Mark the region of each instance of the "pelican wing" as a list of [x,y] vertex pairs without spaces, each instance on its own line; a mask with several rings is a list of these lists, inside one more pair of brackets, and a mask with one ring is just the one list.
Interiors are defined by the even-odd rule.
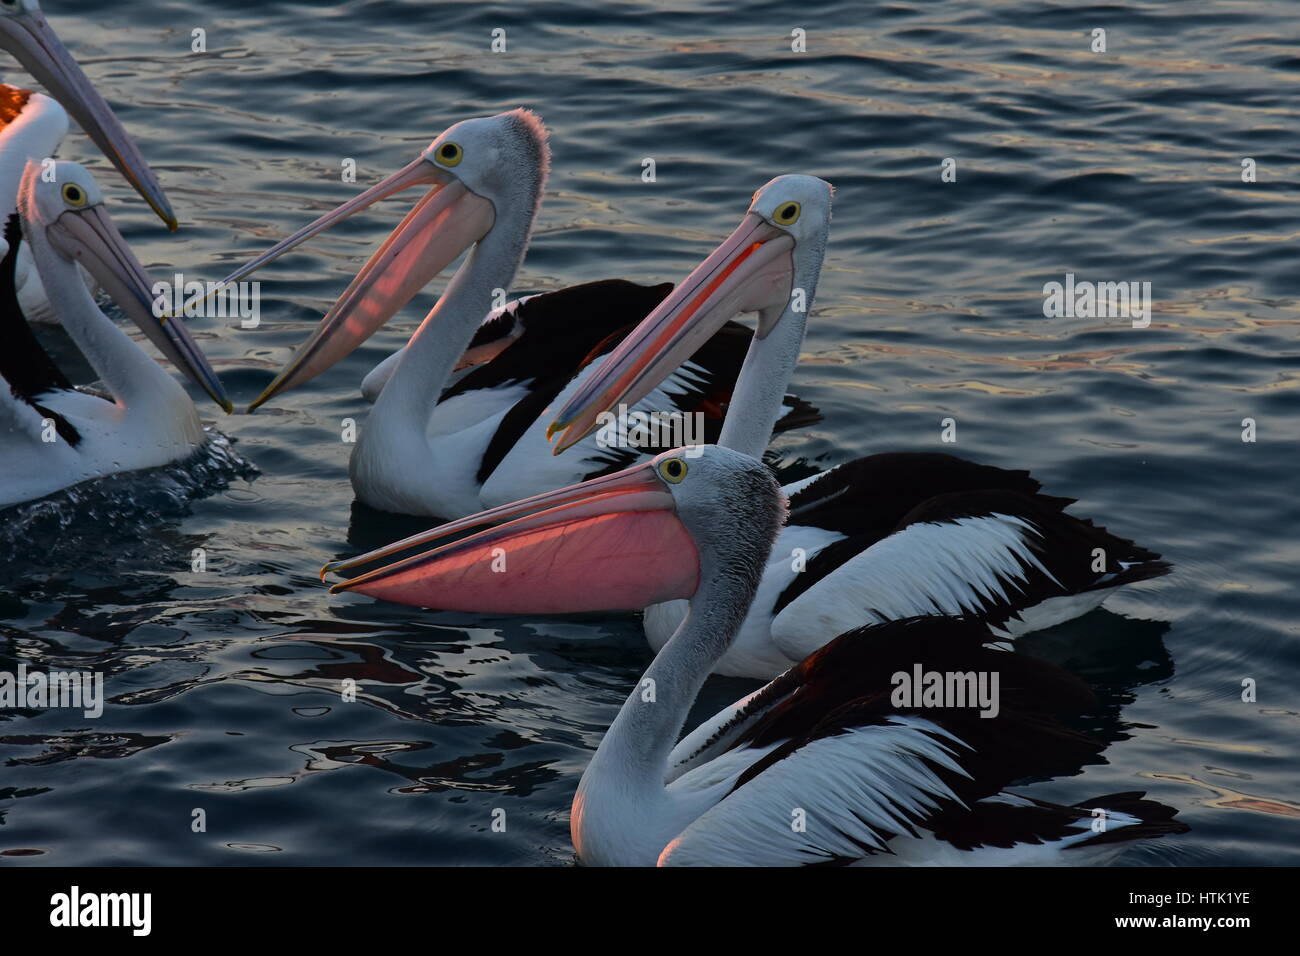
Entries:
[[980,865],[1016,865],[1090,863],[1117,853],[1134,840],[1188,832],[1188,824],[1174,820],[1177,810],[1145,798],[1145,792],[1135,791],[1095,796],[1067,807],[1009,793],[1000,793],[977,803],[971,809],[932,819],[929,827],[935,844],[942,844],[946,853],[936,855],[934,846],[907,847],[911,851],[928,856],[931,862],[960,862],[963,856]]
[[[951,828],[954,817],[1013,781],[1034,774],[1072,772],[1096,754],[1099,745],[1059,724],[1057,714],[1090,712],[1097,704],[1083,683],[1050,664],[990,648],[988,627],[967,618],[914,618],[861,628],[840,637],[711,723],[712,737],[687,749],[691,765],[669,789],[696,791],[730,781],[730,792],[684,830],[661,854],[661,865],[800,865],[849,862],[892,851],[890,841],[898,835],[916,836],[935,820]],[[918,666],[924,672],[998,674],[997,711],[986,717],[975,706],[922,706],[918,701],[894,703],[898,673],[912,674]]]
[[849,861],[888,851],[888,841],[898,833],[916,834],[916,825],[960,798],[936,771],[941,767],[955,774],[963,774],[958,758],[967,748],[962,741],[928,720],[901,718],[874,727],[857,729],[810,743],[733,792],[684,830],[661,854],[660,865],[730,865],[785,866]]
[[795,690],[795,681],[778,678],[759,690],[746,696],[703,722],[681,740],[671,752],[668,761],[669,767],[666,782],[670,783],[694,768],[715,760],[724,754],[760,719]]
[[961,517],[951,521],[915,522],[862,550],[860,539],[848,538],[830,545],[810,561],[803,573],[811,584],[803,591],[800,577],[778,598],[771,638],[791,660],[799,660],[823,644],[827,634],[835,634],[867,621],[885,621],[926,614],[975,615],[991,621],[1004,620],[1018,606],[1028,606],[1065,590],[1038,557],[1041,535],[1035,525],[1015,515],[993,513]]
[[[550,356],[559,346],[553,342],[548,351],[529,347],[530,331],[487,366],[468,375],[444,396],[444,401],[492,375],[511,382],[532,374],[527,393],[502,416],[479,464],[476,479],[484,484],[483,501],[490,504],[510,502],[542,490],[613,472],[679,445],[716,443],[731,394],[753,334],[739,323],[729,322],[686,361],[622,416],[613,413],[611,426],[598,428],[557,457],[547,435],[548,411],[562,406],[600,367],[599,359],[617,346],[636,324],[625,323],[595,344],[580,362],[569,355]],[[818,419],[817,409],[789,394],[783,405],[784,414],[773,430],[780,432]],[[662,297],[670,287],[631,287]],[[540,369],[550,369],[550,375],[539,375]],[[555,330],[555,338],[563,337],[563,330]]]
[[877,539],[894,529],[905,515],[932,498],[952,493],[1003,490],[1036,496],[1062,509],[1073,500],[1040,495],[1040,485],[1028,472],[983,465],[943,453],[896,452],[875,454],[851,460],[783,488],[790,500],[790,522],[850,534],[873,533]]
[[827,633],[836,633],[866,621],[881,621],[922,614],[969,615],[1000,627],[1020,620],[1019,614],[1050,599],[1114,586],[1166,573],[1169,567],[1153,553],[1061,510],[1069,500],[1005,490],[983,490],[939,495],[925,501],[902,517],[892,531],[876,541],[874,531],[857,531],[821,550],[776,601],[771,637],[781,650],[796,661],[822,644]]

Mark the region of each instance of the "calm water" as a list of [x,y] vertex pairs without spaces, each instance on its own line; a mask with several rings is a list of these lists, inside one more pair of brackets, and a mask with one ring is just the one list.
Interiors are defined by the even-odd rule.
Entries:
[[[1052,492],[1079,498],[1076,511],[1163,553],[1178,569],[1025,646],[1088,673],[1105,691],[1106,762],[1023,791],[1065,803],[1136,788],[1179,808],[1192,833],[1128,852],[1127,864],[1300,864],[1300,598],[1295,591],[1300,380],[1296,83],[1300,66],[1300,4],[1214,1],[1132,5],[1008,2],[590,4],[141,2],[106,10],[98,0],[50,0],[47,13],[145,148],[185,224],[170,237],[77,134],[61,154],[95,166],[118,221],[151,271],[210,279],[404,163],[451,121],[526,104],[551,127],[556,168],[517,293],[605,277],[676,281],[736,225],[753,190],[779,172],[814,172],[838,186],[830,250],[795,389],[823,409],[824,423],[778,442],[776,462],[789,479],[872,450],[939,449],[1034,472]],[[581,771],[649,654],[633,617],[525,620],[428,613],[354,596],[329,597],[315,576],[322,562],[411,530],[411,524],[353,505],[339,422],[366,414],[356,386],[369,367],[402,342],[433,301],[436,285],[348,361],[254,416],[202,412],[235,446],[199,466],[81,492],[82,502],[8,515],[0,541],[0,670],[28,664],[101,670],[111,701],[99,721],[59,712],[4,714],[0,729],[0,848],[14,864],[569,864],[568,808]],[[406,207],[398,200],[314,243],[264,274],[262,327],[212,320],[193,323],[238,404],[254,398]],[[1041,286],[1069,271],[1082,279],[1151,281],[1156,311],[1147,330],[1121,320],[1043,319]],[[747,681],[713,680],[701,712],[753,688]],[[940,445],[940,419],[957,420],[957,447]],[[487,51],[492,28],[507,29],[508,54]],[[1091,28],[1107,29],[1108,54],[1089,51]],[[208,54],[189,53],[193,28],[207,29]],[[339,681],[358,681],[359,701],[340,704]],[[358,185],[339,181],[343,158],[357,160]],[[1259,182],[1240,182],[1241,158],[1256,159]],[[957,183],[939,181],[943,157],[957,158]],[[808,30],[807,54],[789,52],[795,27]],[[1241,702],[1242,679],[1258,681],[1258,702]],[[643,158],[657,160],[658,182],[641,182]],[[193,809],[207,811],[207,833],[190,832]],[[1241,441],[1244,417],[1257,420],[1258,442]],[[202,547],[209,570],[193,573],[190,552]],[[507,832],[491,832],[495,809],[506,811]]]

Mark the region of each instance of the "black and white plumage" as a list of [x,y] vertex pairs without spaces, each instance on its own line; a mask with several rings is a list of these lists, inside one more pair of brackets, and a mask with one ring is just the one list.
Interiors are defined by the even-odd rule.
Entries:
[[888,453],[858,459],[823,474],[791,496],[791,527],[816,528],[841,536],[808,557],[806,569],[779,593],[772,607],[774,637],[793,657],[802,657],[814,619],[835,629],[852,621],[879,620],[933,613],[970,615],[989,624],[998,632],[1010,637],[1066,621],[1100,604],[1114,589],[1169,572],[1159,555],[1064,511],[1074,500],[1043,494],[1027,472],[997,469],[939,453]]
[[[475,333],[458,364],[459,376],[443,390],[425,431],[458,452],[435,465],[444,515],[455,515],[525,497],[540,488],[559,486],[613,472],[672,447],[672,443],[602,444],[594,434],[579,450],[559,461],[549,454],[544,434],[546,412],[563,396],[572,392],[597,365],[673,289],[670,283],[649,286],[612,278],[527,296],[490,313]],[[717,440],[731,391],[753,334],[739,323],[729,323],[703,344],[684,365],[632,411],[695,415],[703,425],[701,443]],[[793,396],[786,396],[785,413],[774,427],[779,432],[817,420],[817,410]],[[362,386],[377,397],[402,354],[401,350],[375,368]]]
[[[102,207],[102,195],[88,172],[75,164],[53,162],[52,158],[67,133],[70,115],[151,208],[174,230],[178,224],[162,187],[126,130],[60,41],[34,0],[0,4],[0,45],[45,87],[49,95],[0,83],[0,221],[6,222],[0,271],[0,380],[0,507],[35,499],[94,477],[166,463],[188,455],[204,438],[195,411],[184,391],[99,311],[85,284],[87,274],[99,280],[165,355],[229,411],[222,385],[180,321],[165,325],[149,312],[153,294],[143,270]],[[76,390],[41,347],[27,323],[37,320],[58,321],[107,385],[112,402]]]
[[[18,188],[28,161],[42,161],[56,153],[67,134],[69,125],[68,113],[59,102],[40,93],[6,84],[0,84],[0,219],[16,211]],[[13,266],[17,303],[27,323],[57,325],[57,319],[43,285],[28,244],[20,243]],[[94,281],[82,270],[79,277],[90,284]],[[108,123],[115,124],[116,120],[109,114]]]
[[[551,456],[546,434],[547,412],[575,390],[671,289],[671,285],[645,286],[625,280],[600,280],[529,297],[503,315],[493,312],[479,328],[459,364],[464,372],[441,393],[424,431],[433,453],[418,498],[384,499],[358,495],[369,504],[397,512],[463,516],[542,491],[613,472],[674,446],[661,441],[607,442],[595,433],[562,459]],[[629,409],[630,413],[696,416],[703,427],[700,442],[717,441],[730,396],[753,334],[739,323],[727,323],[649,395]],[[773,426],[777,433],[818,420],[816,409],[792,395],[784,397],[782,417]]]
[[0,263],[0,359],[0,379],[7,385],[12,398],[27,405],[43,419],[53,421],[57,435],[73,449],[81,442],[81,435],[74,425],[63,415],[41,404],[41,396],[55,392],[73,390],[72,384],[41,344],[29,325],[19,300],[17,269],[22,232],[19,217],[16,212],[9,216],[4,225],[5,254]]
[[[1063,511],[1073,501],[1044,494],[1029,473],[989,467],[944,454],[894,453],[862,457],[786,487],[792,510],[739,638],[718,665],[718,673],[768,679],[815,650],[826,637],[862,623],[932,613],[973,615],[1010,636],[1066,621],[1100,604],[1113,590],[1169,571],[1157,554]],[[561,409],[551,429],[561,432],[559,450],[585,439],[599,413],[620,402],[633,402],[675,368],[684,350],[741,311],[757,312],[759,328],[735,387],[718,442],[758,458],[763,452],[799,356],[829,227],[830,186],[810,176],[782,176],[758,191],[741,226],[623,341]],[[662,647],[682,619],[683,601],[648,607],[644,624],[652,648]]]
[[[455,124],[435,140],[414,163],[277,244],[222,281],[235,282],[327,228],[384,197],[418,184],[433,186],[361,270],[302,348],[250,408],[323,371],[373,333],[467,248],[471,251],[436,305],[402,350],[385,360],[363,381],[363,394],[374,402],[350,462],[351,481],[362,503],[391,513],[453,517],[615,469],[674,445],[611,443],[598,437],[564,460],[553,460],[546,435],[547,409],[579,388],[595,367],[592,361],[611,349],[669,292],[670,286],[642,286],[620,280],[596,282],[530,297],[489,313],[516,277],[540,206],[549,167],[548,136],[539,118],[524,109]],[[709,409],[714,431],[750,340],[748,331],[732,326],[703,343],[683,366],[628,412],[677,416]],[[808,420],[812,411],[793,400],[782,404],[799,415],[785,423]]]
[[[719,664],[718,674],[765,678],[780,672],[818,648],[828,632],[838,633],[860,624],[927,614],[965,615],[987,623],[998,635],[1011,638],[1069,620],[1100,605],[1115,589],[1169,572],[1158,555],[1063,511],[1073,500],[1043,494],[1029,473],[981,465],[941,453],[885,453],[854,460],[786,488],[791,515],[775,546],[762,584],[737,639]],[[661,647],[680,621],[685,605],[678,601],[646,609],[645,626],[652,647]]]
[[[196,410],[183,388],[101,311],[79,276],[79,262],[108,290],[121,308],[169,359],[220,402],[225,400],[218,379],[182,321],[163,322],[151,312],[151,282],[105,211],[98,186],[84,168],[72,163],[54,163],[50,180],[42,166],[30,161],[23,176],[18,200],[21,218],[11,216],[5,228],[6,254],[0,264],[0,456],[0,507],[33,500],[93,478],[167,464],[188,457],[206,441]],[[105,385],[109,399],[76,390],[43,349],[27,325],[17,296],[15,270],[21,238],[26,240],[57,319]]]
[[[629,442],[625,429],[613,443],[594,433],[563,457],[551,456],[545,434],[548,412],[580,387],[606,357],[672,289],[671,283],[648,287],[622,280],[602,280],[530,298],[520,312],[524,332],[489,364],[473,370],[444,393],[443,402],[476,389],[522,387],[528,390],[503,414],[491,420],[492,433],[477,469],[481,507],[493,507],[552,488],[614,472],[667,450],[678,443],[650,433]],[[628,411],[632,414],[663,414],[702,425],[699,443],[716,443],[753,333],[734,321],[721,327],[657,388]],[[773,434],[819,421],[818,411],[795,395],[786,395]],[[572,321],[574,314],[586,317],[579,324]]]
[[[769,471],[758,461],[724,447],[706,445],[695,457],[682,450],[665,453],[650,463],[454,522],[385,549],[325,567],[327,573],[363,567],[402,551],[410,556],[333,586],[389,600],[445,609],[516,613],[616,609],[670,596],[688,602],[688,611],[625,702],[581,779],[570,820],[575,846],[584,862],[597,865],[1058,864],[1107,862],[1133,840],[1183,832],[1172,810],[1133,793],[1112,794],[1066,807],[1006,793],[1019,780],[1079,772],[1103,747],[1063,722],[1097,714],[1101,707],[1085,684],[1053,665],[1007,650],[984,622],[964,616],[912,617],[861,627],[819,642],[819,649],[764,687],[707,720],[675,744],[702,684],[731,644],[759,587],[784,515],[783,498]],[[937,673],[940,687],[984,688],[982,696],[897,696],[904,676]],[[499,574],[493,560],[508,554],[509,567]]]
[[[68,132],[68,114],[58,102],[39,93],[0,83],[0,215],[7,216],[16,211],[18,188],[27,162],[54,155]],[[22,314],[28,322],[52,323],[54,318],[27,244],[20,244],[15,250],[13,265],[15,294]]]
[[[659,857],[660,865],[833,865],[883,863],[907,865],[1067,865],[1107,861],[1133,840],[1186,831],[1170,809],[1134,793],[1092,798],[1069,808],[1004,792],[1004,788],[1024,778],[1073,773],[1096,757],[1101,745],[1061,724],[1061,718],[1094,712],[1097,703],[1084,684],[1052,665],[987,645],[994,637],[980,622],[962,618],[918,617],[863,627],[839,636],[764,688],[703,724],[677,746],[670,757],[669,789],[713,788],[721,772],[731,787],[723,799],[671,842]],[[901,707],[891,703],[892,674],[910,673],[916,668],[943,673],[999,673],[1001,690],[998,715],[988,719],[972,708]],[[806,823],[801,831],[790,827],[788,806],[803,809]],[[1095,808],[1107,810],[1106,830],[1094,831]]]

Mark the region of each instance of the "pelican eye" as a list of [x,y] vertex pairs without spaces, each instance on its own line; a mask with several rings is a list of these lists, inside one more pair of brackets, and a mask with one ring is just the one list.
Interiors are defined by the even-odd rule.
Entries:
[[438,161],[447,166],[454,166],[460,163],[463,157],[463,149],[459,144],[452,142],[445,142],[439,146],[435,154]]
[[68,205],[75,207],[82,207],[86,205],[88,200],[87,194],[83,188],[73,183],[68,183],[63,186],[62,191],[63,198]]
[[658,467],[659,474],[667,481],[671,483],[680,483],[686,476],[688,468],[684,460],[677,458],[667,458]]
[[787,226],[791,225],[797,221],[800,214],[801,208],[798,202],[791,201],[781,204],[773,214],[773,220],[776,224]]

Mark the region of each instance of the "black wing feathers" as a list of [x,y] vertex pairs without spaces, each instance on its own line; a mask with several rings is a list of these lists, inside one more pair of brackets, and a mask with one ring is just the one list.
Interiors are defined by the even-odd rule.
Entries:
[[[669,283],[646,287],[623,280],[603,280],[533,297],[519,307],[516,321],[524,323],[523,334],[490,362],[470,372],[444,394],[444,399],[466,391],[518,381],[530,383],[529,392],[506,413],[490,441],[475,478],[485,482],[527,430],[532,427],[578,372],[612,351],[673,289]],[[694,353],[689,361],[704,371],[704,381],[678,399],[680,412],[703,412],[706,442],[716,442],[731,394],[753,334],[739,323],[729,322]],[[819,415],[815,407],[793,396],[786,397],[793,409],[775,425],[777,432],[818,420]],[[623,469],[641,454],[657,454],[668,447],[645,447],[634,450],[607,449],[605,467],[585,477]]]
[[0,378],[7,382],[13,394],[52,421],[59,436],[73,448],[82,440],[79,431],[62,416],[40,405],[37,397],[53,390],[71,390],[73,386],[44,349],[32,331],[21,309],[17,294],[16,269],[19,246],[22,239],[21,223],[17,213],[12,213],[6,221],[3,234],[9,248],[0,266]]
[[1049,598],[1158,577],[1169,572],[1170,566],[1156,553],[1063,511],[1075,500],[1043,494],[1029,473],[980,465],[941,453],[893,453],[871,456],[841,465],[791,498],[791,523],[837,531],[847,536],[822,549],[779,596],[773,608],[776,614],[822,579],[877,542],[914,524],[955,522],[960,519],[1004,515],[1026,521],[1036,530],[1028,535],[1030,547],[1047,573],[1021,560],[1024,581],[1006,582],[1004,599],[984,597],[980,607],[967,610],[998,626],[1020,612]]
[[[1014,780],[1036,775],[1073,772],[1099,752],[1102,746],[1058,723],[1057,715],[1092,713],[1100,706],[1086,684],[1053,664],[985,646],[995,639],[981,621],[953,617],[918,617],[860,628],[841,635],[772,682],[753,701],[755,707],[771,706],[731,747],[764,747],[778,743],[778,748],[751,766],[736,784],[740,786],[772,764],[817,739],[843,733],[848,729],[889,723],[893,716],[912,715],[929,719],[968,744],[973,752],[962,751],[961,762],[974,779],[967,779],[938,766],[932,768],[962,800],[969,802],[994,793]],[[996,717],[982,717],[976,708],[899,708],[891,703],[894,673],[911,673],[918,663],[924,671],[993,673],[999,674],[999,711]]]

